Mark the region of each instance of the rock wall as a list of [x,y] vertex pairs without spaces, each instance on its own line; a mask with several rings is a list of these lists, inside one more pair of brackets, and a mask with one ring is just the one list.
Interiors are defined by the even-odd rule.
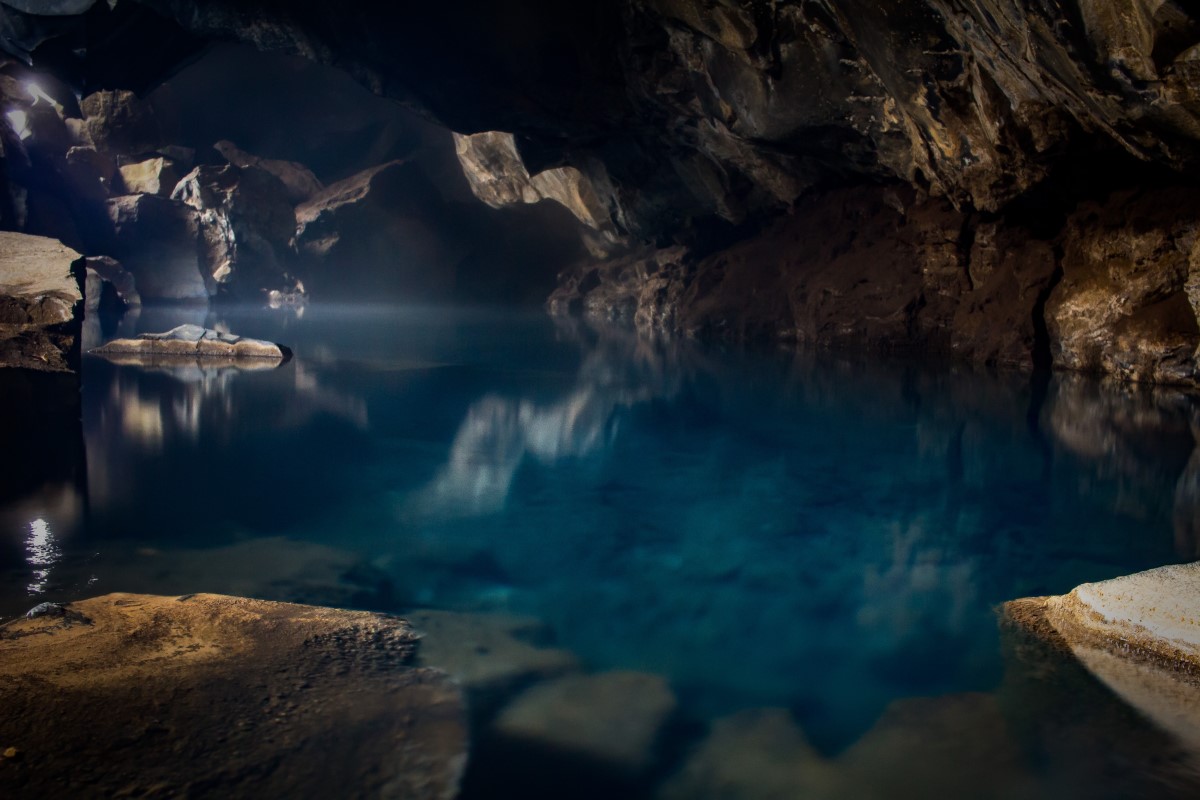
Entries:
[[[1195,384],[1196,325],[1189,288],[1193,188],[1200,162],[1200,15],[1179,0],[970,0],[629,0],[625,2],[525,0],[409,5],[142,0],[117,10],[84,0],[53,18],[4,9],[10,52],[54,61],[82,35],[71,20],[86,19],[98,39],[94,64],[67,62],[62,71],[111,75],[115,20],[170,32],[169,41],[233,40],[336,67],[379,95],[401,101],[458,133],[457,152],[474,195],[493,207],[513,207],[548,198],[572,211],[590,256],[564,274],[550,307],[635,319],[639,325],[696,335],[765,336],[841,345],[945,350],[987,362],[1108,371],[1131,379]],[[145,74],[163,71],[162,60],[139,54],[129,60]]]

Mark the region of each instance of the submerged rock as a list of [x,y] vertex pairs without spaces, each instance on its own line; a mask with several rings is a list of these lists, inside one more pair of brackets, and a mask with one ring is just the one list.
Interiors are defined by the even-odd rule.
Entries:
[[78,253],[54,240],[20,233],[0,232],[0,367],[16,367],[49,371],[72,371],[78,362],[83,304],[83,261]]
[[676,708],[676,698],[664,679],[658,676],[630,671],[616,671],[599,674],[569,676],[534,686],[501,711],[490,732],[511,747],[529,747],[566,757],[578,758],[621,773],[637,774],[652,766],[658,736]]
[[66,606],[67,614],[15,620],[0,627],[0,743],[19,749],[23,759],[0,766],[0,790],[5,796],[152,795],[211,797],[377,797],[448,800],[456,795],[466,758],[467,732],[461,692],[443,672],[410,666],[418,639],[402,619],[380,615],[212,595],[173,597],[112,594]]
[[533,618],[508,615],[463,613],[435,610],[418,610],[405,615],[422,637],[417,664],[446,670],[460,682],[470,697],[475,715],[486,714],[518,691],[533,683],[558,677],[579,668],[579,661],[571,652],[536,644],[549,636],[546,625]]
[[147,333],[133,339],[116,339],[88,352],[107,357],[137,356],[151,360],[165,358],[190,358],[197,357],[227,359],[260,359],[276,361],[285,361],[290,358],[290,350],[280,345],[262,340],[246,338],[189,324],[184,324],[164,333]]

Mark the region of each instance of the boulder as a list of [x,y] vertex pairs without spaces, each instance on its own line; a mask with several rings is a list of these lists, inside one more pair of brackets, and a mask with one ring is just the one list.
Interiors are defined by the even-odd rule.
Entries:
[[533,618],[498,614],[461,613],[436,610],[417,610],[404,615],[423,638],[417,664],[445,670],[459,681],[471,700],[473,715],[485,715],[531,684],[562,676],[579,668],[578,660],[571,652],[532,643],[548,638],[549,631],[545,624]]
[[418,639],[404,620],[382,615],[206,594],[177,597],[112,594],[63,606],[47,603],[0,628],[0,699],[6,711],[0,722],[0,747],[9,755],[0,767],[0,789],[6,796],[151,795],[222,797],[338,796],[446,800],[456,796],[467,753],[467,730],[461,693],[445,673],[411,666]]
[[499,713],[490,732],[511,747],[530,748],[546,753],[580,760],[622,774],[635,775],[643,772],[653,764],[658,737],[676,709],[676,698],[664,680],[659,676],[629,671],[615,671],[591,675],[572,675],[537,685],[519,696]]
[[[132,275],[115,259],[105,256],[90,256],[85,259],[88,288],[86,302],[87,310],[91,311],[99,308],[101,294],[105,284],[112,287],[115,294],[126,307],[140,306],[142,302]],[[95,291],[91,288],[95,285]]]
[[194,209],[182,203],[154,195],[120,195],[106,202],[110,228],[101,250],[116,258],[135,279],[140,295],[144,300],[208,301],[213,280],[204,273],[198,250],[198,223]]
[[78,253],[54,240],[18,233],[0,232],[0,367],[17,367],[50,371],[73,371],[78,364],[83,306],[83,261]]
[[283,362],[290,358],[291,352],[286,348],[268,341],[246,338],[205,328],[191,324],[184,324],[164,333],[145,333],[133,339],[115,339],[88,352],[96,355],[128,359],[134,357],[152,362],[156,360],[178,358],[190,359],[198,357],[230,360],[251,359]]
[[447,295],[455,283],[456,267],[466,250],[440,215],[442,208],[440,196],[418,169],[404,161],[394,161],[364,171],[332,185],[296,208],[296,243],[306,262],[304,282],[313,296],[319,298],[363,296],[426,299]]
[[302,203],[321,191],[325,187],[308,168],[298,162],[261,158],[242,150],[230,141],[223,140],[216,143],[214,147],[230,164],[239,168],[258,167],[278,178],[286,188],[288,198],[293,206]]
[[295,282],[288,275],[293,260],[292,239],[295,234],[296,218],[284,184],[272,174],[255,165],[242,169],[230,164],[223,166],[198,166],[178,183],[171,196],[195,211],[206,275],[218,293],[256,299],[273,289],[291,291]]
[[117,168],[126,194],[149,194],[169,197],[182,176],[174,162],[161,156],[125,164]]
[[80,103],[89,137],[99,151],[114,154],[134,154],[153,151],[160,146],[167,143],[162,124],[154,108],[131,91],[123,90],[101,90],[84,97]]

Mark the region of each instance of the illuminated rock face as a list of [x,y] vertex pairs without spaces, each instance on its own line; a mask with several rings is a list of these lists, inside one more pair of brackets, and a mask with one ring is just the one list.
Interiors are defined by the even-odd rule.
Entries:
[[47,371],[70,371],[75,369],[79,358],[79,342],[83,300],[83,262],[78,253],[53,240],[16,233],[0,233],[0,367],[17,367]]
[[130,594],[112,594],[64,606],[44,604],[29,618],[19,618],[0,627],[0,695],[6,708],[0,735],[23,756],[0,774],[0,787],[7,796],[121,792],[183,794],[200,790],[222,796],[336,796],[444,799],[455,797],[466,760],[467,728],[461,690],[444,672],[411,666],[418,639],[406,622],[395,617],[206,594],[171,597]]
[[[1040,3],[1029,0],[843,0],[754,3],[743,0],[588,0],[564,5],[513,0],[408,6],[304,4],[295,8],[268,2],[146,0],[114,10],[82,0],[40,19],[6,6],[14,33],[6,46],[19,55],[57,41],[59,54],[80,43],[70,15],[87,5],[92,32],[132,20],[186,44],[225,38],[338,67],[376,93],[406,103],[458,133],[457,154],[474,195],[496,209],[553,199],[579,219],[591,258],[564,271],[552,307],[635,320],[643,327],[721,338],[786,338],[841,345],[942,350],[986,362],[1105,371],[1136,380],[1197,384],[1194,352],[1200,341],[1190,281],[1192,228],[1200,203],[1184,191],[1200,169],[1200,17],[1180,0]],[[458,256],[437,226],[402,210],[387,237],[410,245],[414,274],[397,283],[434,294],[453,283]],[[148,148],[167,123],[139,113],[131,98],[115,89],[84,99],[93,146],[103,152],[110,141]],[[165,65],[150,53],[106,52],[109,40],[95,35],[87,62],[72,69],[159,76]],[[306,253],[332,253],[333,238],[308,230]],[[314,187],[303,179],[289,190],[294,201]],[[356,259],[332,256],[327,275]]]

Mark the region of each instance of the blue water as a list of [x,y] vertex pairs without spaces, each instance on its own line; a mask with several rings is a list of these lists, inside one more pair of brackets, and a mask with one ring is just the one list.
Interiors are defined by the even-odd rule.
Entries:
[[[65,600],[110,591],[216,591],[398,611],[426,607],[535,615],[591,670],[632,668],[666,676],[691,730],[670,758],[681,759],[711,720],[748,708],[785,708],[814,749],[829,759],[848,750],[903,698],[997,692],[1012,677],[995,610],[1005,599],[1066,592],[1077,584],[1200,557],[1200,497],[1191,421],[1200,409],[1192,396],[1067,376],[1039,379],[951,365],[816,353],[728,351],[508,312],[419,308],[316,308],[295,312],[150,310],[122,321],[122,332],[162,330],[187,320],[286,343],[296,356],[279,370],[162,371],[85,359],[82,404],[86,466],[73,482],[59,479],[0,510],[0,617],[44,600]],[[1091,770],[1087,748],[1074,764],[1050,764],[1026,733],[1020,743],[1035,779],[1027,796],[1103,796],[1102,788],[1060,779]],[[1176,796],[1178,777],[1135,784],[1143,796]]]

